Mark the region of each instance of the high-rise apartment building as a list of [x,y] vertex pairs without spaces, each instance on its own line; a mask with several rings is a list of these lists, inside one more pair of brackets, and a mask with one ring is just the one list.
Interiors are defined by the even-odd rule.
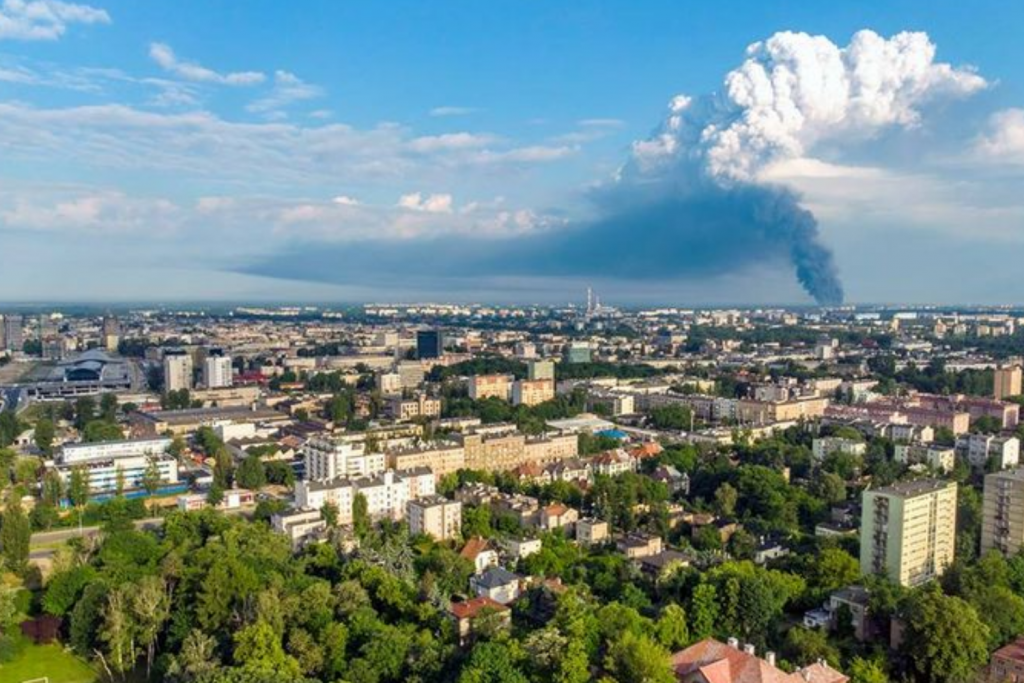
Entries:
[[555,369],[553,361],[547,360],[530,360],[527,364],[527,380],[555,380]]
[[433,329],[431,330],[421,330],[417,332],[417,358],[422,359],[430,359],[439,358],[444,354],[443,343],[443,336],[440,330]]
[[1010,396],[1018,396],[1022,394],[1022,377],[1024,374],[1020,366],[1015,365],[1011,366],[998,367],[994,372],[994,382],[993,395],[995,399],[1003,399]]
[[210,349],[203,363],[203,383],[206,388],[230,387],[233,383],[233,369],[231,357],[224,354],[222,349]]
[[165,351],[163,362],[164,380],[164,392],[175,391],[193,388],[193,364],[191,356],[183,350]]
[[109,314],[103,317],[101,329],[101,343],[106,350],[112,353],[118,350],[121,335],[120,324],[116,316]]
[[512,390],[512,403],[515,405],[522,405],[533,406],[555,399],[555,388],[554,381],[550,379],[541,379],[539,380],[518,380],[513,383]]
[[983,554],[992,549],[996,549],[1008,557],[1014,555],[1024,547],[1024,467],[985,475],[984,486],[980,547]]
[[925,583],[941,575],[954,559],[957,497],[957,483],[940,480],[917,480],[863,492],[860,543],[860,560],[862,572],[866,574],[882,574],[900,585],[912,587]]
[[6,314],[3,318],[3,332],[4,348],[11,351],[21,351],[24,343],[23,334],[23,320],[21,314]]

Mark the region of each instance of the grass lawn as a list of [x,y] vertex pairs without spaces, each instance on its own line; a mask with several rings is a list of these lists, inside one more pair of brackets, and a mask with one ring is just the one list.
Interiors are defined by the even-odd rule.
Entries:
[[94,683],[97,679],[95,671],[85,662],[72,654],[66,653],[59,644],[40,645],[28,645],[14,661],[0,665],[0,679],[6,683],[20,683],[33,679],[48,678],[49,683]]

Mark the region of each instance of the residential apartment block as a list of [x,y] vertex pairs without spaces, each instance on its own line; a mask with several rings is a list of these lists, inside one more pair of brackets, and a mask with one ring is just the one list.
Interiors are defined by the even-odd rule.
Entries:
[[461,534],[462,502],[451,500],[438,495],[409,500],[407,507],[408,522],[411,533],[428,535],[436,540],[446,540],[458,538]]
[[918,586],[942,574],[954,558],[955,544],[957,483],[939,480],[916,480],[878,489],[864,491],[862,499],[862,514],[860,540],[860,560],[862,572],[866,574],[883,574],[903,586]]
[[985,476],[983,498],[981,532],[981,554],[995,548],[1008,557],[1015,554],[1024,547],[1024,467],[1010,470],[992,473]]

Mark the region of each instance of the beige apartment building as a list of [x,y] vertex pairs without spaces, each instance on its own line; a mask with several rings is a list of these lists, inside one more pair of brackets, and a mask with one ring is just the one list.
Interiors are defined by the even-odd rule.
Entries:
[[1024,547],[1024,467],[989,474],[985,477],[983,498],[981,538],[981,550],[983,554],[989,550],[996,549],[1008,557],[1015,554]]
[[419,448],[396,449],[389,451],[386,455],[389,468],[399,471],[425,467],[431,469],[437,480],[466,467],[465,449],[460,445],[449,443],[433,444]]
[[440,417],[442,406],[440,399],[429,397],[422,393],[413,398],[392,397],[387,404],[387,413],[393,419],[401,421],[414,419],[422,417]]
[[407,517],[411,534],[425,534],[436,540],[446,540],[459,538],[461,531],[462,502],[450,500],[442,496],[437,495],[409,501],[407,505]]
[[575,457],[578,452],[578,436],[570,434],[559,434],[528,438],[522,433],[515,431],[493,433],[471,433],[456,435],[457,442],[463,446],[465,454],[465,467],[469,469],[492,471],[507,471],[529,462],[542,464],[558,460]]
[[554,380],[550,379],[539,379],[537,380],[519,380],[515,382],[512,387],[512,401],[513,405],[522,405],[533,406],[551,400],[555,399],[555,389]]
[[860,547],[861,571],[865,574],[882,574],[900,585],[912,587],[921,585],[941,575],[954,559],[956,518],[957,483],[931,479],[899,483],[889,487],[864,491],[863,496]]
[[1022,395],[1022,370],[1020,366],[1013,366],[1006,366],[997,368],[994,372],[994,386],[993,395],[995,399],[1000,400],[1012,396]]
[[480,375],[469,377],[467,381],[468,394],[471,399],[480,400],[487,398],[497,398],[507,401],[510,397],[512,378],[508,375],[494,374],[496,375]]
[[816,418],[823,416],[826,408],[829,404],[829,398],[813,396],[780,401],[762,401],[747,399],[739,400],[737,407],[737,419],[744,424],[760,424]]

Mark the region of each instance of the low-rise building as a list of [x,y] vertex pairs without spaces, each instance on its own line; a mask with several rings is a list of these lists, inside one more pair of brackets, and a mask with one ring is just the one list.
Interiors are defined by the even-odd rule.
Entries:
[[287,536],[292,543],[293,549],[297,550],[309,544],[323,539],[327,529],[327,523],[322,517],[320,510],[288,510],[272,515],[271,520],[271,525],[274,530]]
[[488,398],[496,398],[508,401],[510,396],[512,377],[508,375],[492,374],[494,375],[478,375],[467,378],[467,386],[469,397],[474,400],[482,400]]
[[588,546],[605,542],[610,538],[609,524],[605,521],[592,518],[582,518],[577,521],[575,527],[576,541],[582,545]]
[[473,575],[470,579],[471,588],[478,597],[487,597],[503,605],[508,605],[515,601],[521,593],[521,577],[499,566],[490,566],[481,573]]
[[448,540],[460,537],[461,533],[462,505],[459,501],[453,501],[438,495],[434,495],[408,501],[408,520],[410,532],[414,534],[425,534],[437,540]]
[[1020,458],[1020,440],[1014,436],[1000,436],[984,434],[966,434],[957,438],[955,451],[975,468],[985,468],[991,460],[994,469],[1004,469],[1018,466]]

